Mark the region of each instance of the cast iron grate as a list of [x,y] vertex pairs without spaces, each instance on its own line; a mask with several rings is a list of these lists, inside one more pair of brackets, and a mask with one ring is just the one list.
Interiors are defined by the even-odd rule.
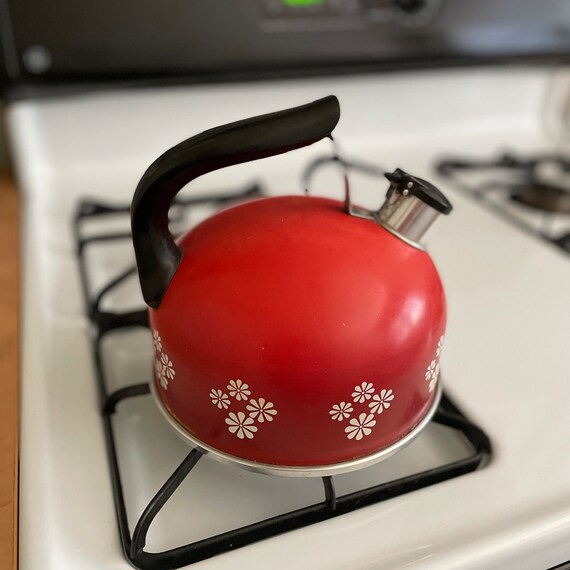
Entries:
[[[438,173],[448,178],[454,186],[470,195],[511,223],[526,232],[532,234],[570,254],[570,234],[568,230],[570,219],[570,161],[563,156],[554,154],[537,155],[531,158],[521,158],[511,154],[504,154],[492,159],[468,159],[460,157],[448,158],[439,161],[436,165]],[[516,215],[513,204],[537,218],[538,224],[529,222],[528,217]],[[565,231],[561,231],[554,226],[554,217],[566,217]]]
[[[130,207],[105,204],[92,201],[82,201],[79,207],[74,222],[74,227],[82,286],[89,318],[93,326],[92,348],[95,365],[96,378],[118,525],[123,551],[128,561],[137,568],[148,570],[167,570],[182,567],[246,545],[331,518],[474,471],[484,465],[491,452],[491,444],[485,433],[463,415],[445,394],[432,421],[456,430],[465,436],[474,450],[470,456],[441,466],[341,496],[336,495],[333,477],[323,477],[323,501],[236,529],[172,549],[153,553],[145,551],[147,535],[152,522],[180,485],[190,474],[203,455],[199,450],[192,449],[159,490],[144,510],[132,532],[129,524],[112,418],[116,411],[117,404],[125,399],[149,396],[149,383],[139,383],[110,392],[107,387],[102,340],[114,331],[128,327],[148,327],[147,313],[145,309],[120,313],[102,310],[102,301],[109,292],[135,273],[135,266],[122,272],[93,294],[85,251],[98,245],[131,240],[129,232],[101,233],[85,237],[83,229],[88,220],[111,218],[121,216],[128,218]],[[262,195],[260,188],[255,185],[243,192],[214,198],[210,196],[177,202],[177,206],[185,208],[200,204],[216,203],[254,197]]]

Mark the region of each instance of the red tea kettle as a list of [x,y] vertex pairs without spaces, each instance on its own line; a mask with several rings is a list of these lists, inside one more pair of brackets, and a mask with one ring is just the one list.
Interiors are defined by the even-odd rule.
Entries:
[[443,288],[435,266],[418,241],[440,212],[447,214],[452,207],[440,191],[427,182],[399,170],[387,176],[390,181],[386,202],[378,212],[367,212],[335,200],[309,196],[287,196],[261,199],[232,207],[209,218],[175,242],[168,229],[168,209],[176,193],[191,180],[210,171],[307,146],[331,134],[341,115],[337,98],[330,96],[304,106],[249,119],[206,131],[175,146],[155,161],[143,175],[132,202],[132,233],[142,291],[149,308],[154,347],[155,377],[152,390],[161,410],[178,432],[195,446],[220,459],[258,471],[282,475],[325,475],[353,470],[388,456],[418,434],[436,409],[440,391],[437,382],[446,321],[446,306]]

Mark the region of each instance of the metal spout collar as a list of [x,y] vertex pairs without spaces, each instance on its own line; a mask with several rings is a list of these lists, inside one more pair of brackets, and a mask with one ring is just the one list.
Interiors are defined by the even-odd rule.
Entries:
[[389,231],[412,245],[421,249],[419,241],[440,214],[448,214],[452,208],[451,204],[437,188],[426,181],[409,175],[398,168],[394,173],[385,175],[391,181],[386,200],[380,209],[374,216],[377,221]]

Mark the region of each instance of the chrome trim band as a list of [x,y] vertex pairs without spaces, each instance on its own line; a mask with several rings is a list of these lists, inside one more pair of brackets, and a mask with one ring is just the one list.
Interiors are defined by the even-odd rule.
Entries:
[[228,454],[204,443],[188,432],[169,412],[157,394],[155,382],[151,380],[150,389],[152,396],[160,411],[176,434],[192,446],[204,453],[209,454],[215,459],[221,462],[235,467],[239,467],[253,472],[276,476],[289,477],[322,477],[346,473],[370,466],[391,456],[413,441],[428,424],[437,410],[442,394],[440,382],[438,382],[437,391],[430,408],[420,422],[405,436],[393,444],[375,453],[345,462],[327,465],[307,466],[283,466],[256,462]]

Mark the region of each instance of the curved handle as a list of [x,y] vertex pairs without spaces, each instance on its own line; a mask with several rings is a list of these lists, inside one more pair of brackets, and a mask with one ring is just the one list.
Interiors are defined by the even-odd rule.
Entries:
[[149,167],[142,177],[135,192],[131,207],[131,223],[133,240],[142,292],[145,302],[152,308],[158,307],[182,259],[182,252],[177,246],[168,229],[168,211],[173,198],[187,183],[203,174],[232,165],[280,154],[312,144],[331,134],[341,116],[337,97],[329,96],[312,103],[291,109],[251,118],[208,130],[176,145],[161,156]]

